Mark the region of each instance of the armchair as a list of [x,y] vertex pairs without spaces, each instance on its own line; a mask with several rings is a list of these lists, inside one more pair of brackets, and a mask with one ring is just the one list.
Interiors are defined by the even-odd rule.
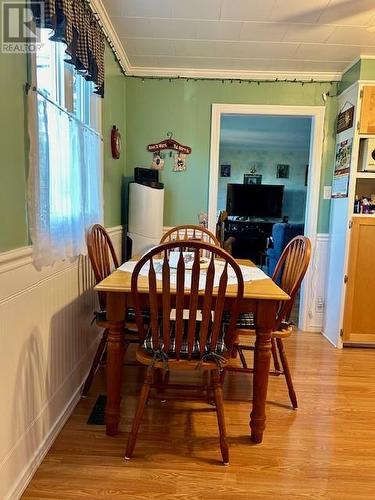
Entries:
[[266,253],[267,257],[267,275],[272,276],[275,269],[277,263],[284,249],[287,245],[294,237],[299,235],[303,235],[304,231],[304,223],[277,223],[273,225],[272,231],[272,235],[273,247],[267,249]]

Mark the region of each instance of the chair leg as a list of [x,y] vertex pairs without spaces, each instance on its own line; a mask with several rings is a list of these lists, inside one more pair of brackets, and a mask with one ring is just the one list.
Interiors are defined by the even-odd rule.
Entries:
[[242,349],[240,345],[237,345],[236,348],[238,352],[241,362],[243,366],[243,368],[247,369],[248,367],[247,362]]
[[274,366],[275,371],[277,372],[281,372],[281,369],[279,361],[276,347],[276,343],[274,338],[272,338],[271,341],[271,350]]
[[102,337],[99,344],[93,361],[88,375],[85,382],[81,396],[81,397],[86,398],[89,391],[94,377],[102,358],[102,357],[106,350],[108,334],[107,328],[103,333]]
[[294,389],[291,375],[286,355],[284,348],[284,343],[283,345],[282,339],[278,338],[276,340],[282,366],[287,385],[290,399],[294,410],[298,408],[297,399]]
[[217,418],[218,423],[220,438],[220,445],[222,457],[224,465],[229,465],[229,449],[226,437],[226,432],[224,414],[223,396],[222,387],[220,381],[220,374],[218,370],[213,370],[212,375],[214,392],[214,396]]
[[153,376],[154,368],[148,366],[146,373],[144,382],[139,399],[138,404],[135,415],[133,421],[131,430],[128,439],[125,455],[125,460],[128,460],[132,458],[133,453],[141,421],[143,416],[146,403],[147,402],[153,380]]

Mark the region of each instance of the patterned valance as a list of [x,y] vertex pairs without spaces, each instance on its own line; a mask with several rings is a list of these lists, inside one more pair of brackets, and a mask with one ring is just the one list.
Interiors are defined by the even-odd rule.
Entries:
[[94,82],[96,87],[95,93],[104,96],[104,61],[105,39],[104,35],[94,15],[85,0],[46,0],[42,2],[44,5],[44,19],[42,19],[40,6],[36,2],[31,4],[36,22],[38,27],[50,28],[53,32],[50,39],[56,41],[66,43],[67,62],[73,64],[78,71],[88,80]]

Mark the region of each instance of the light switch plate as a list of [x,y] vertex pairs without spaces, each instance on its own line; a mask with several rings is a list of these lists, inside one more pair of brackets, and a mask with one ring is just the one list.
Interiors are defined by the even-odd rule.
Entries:
[[332,190],[331,186],[324,186],[324,191],[323,195],[324,199],[331,199],[331,196]]

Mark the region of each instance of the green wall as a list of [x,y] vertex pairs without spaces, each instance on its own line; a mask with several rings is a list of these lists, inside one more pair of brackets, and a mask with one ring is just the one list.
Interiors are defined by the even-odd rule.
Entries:
[[[0,141],[1,158],[0,163],[0,208],[2,228],[0,235],[0,253],[29,245],[27,218],[27,194],[26,183],[28,164],[28,150],[26,112],[26,101],[24,91],[24,85],[27,79],[27,58],[23,55],[8,55],[0,52],[0,124],[1,128]],[[121,185],[125,167],[125,154],[118,160],[111,159],[110,140],[111,127],[115,123],[123,133],[125,125],[125,101],[126,82],[108,46],[105,53],[106,76],[106,94],[103,103],[104,193],[104,222],[107,227],[121,225]]]
[[[307,84],[279,82],[271,83],[252,83],[182,80],[157,80],[128,78],[126,85],[126,116],[127,174],[131,176],[134,166],[151,166],[151,155],[146,149],[147,145],[165,138],[168,131],[173,132],[175,140],[192,147],[192,153],[188,158],[188,169],[184,173],[172,173],[172,158],[167,158],[164,170],[161,174],[161,181],[165,183],[165,225],[171,226],[186,223],[197,223],[197,213],[207,211],[208,199],[210,136],[212,103],[272,104],[277,105],[323,105],[322,93],[329,91],[334,96],[337,92],[337,85],[328,83]],[[321,186],[331,184],[335,140],[334,127],[337,109],[336,98],[328,98],[326,105],[325,134]],[[318,232],[328,232],[329,201],[321,199],[319,213]]]
[[375,80],[375,60],[373,59],[361,59],[360,74],[360,79],[363,80]]
[[[126,81],[110,49],[107,47],[105,55],[105,68],[106,72],[105,87],[105,97],[103,101],[103,125],[104,171],[104,226],[109,227],[121,225],[122,221],[122,181],[125,171],[126,148],[125,141],[126,85]],[[116,125],[122,135],[122,148],[120,159],[116,160],[112,158],[111,149],[111,130],[113,125]]]
[[352,84],[360,79],[361,65],[361,61],[358,61],[352,66],[343,74],[342,79],[339,85],[339,91],[340,93],[352,85]]
[[26,204],[26,169],[27,165],[26,156],[25,102],[24,85],[26,81],[26,57],[22,55],[11,55],[0,53],[0,161],[0,208],[1,220],[0,243],[0,252],[27,245],[28,239]]

